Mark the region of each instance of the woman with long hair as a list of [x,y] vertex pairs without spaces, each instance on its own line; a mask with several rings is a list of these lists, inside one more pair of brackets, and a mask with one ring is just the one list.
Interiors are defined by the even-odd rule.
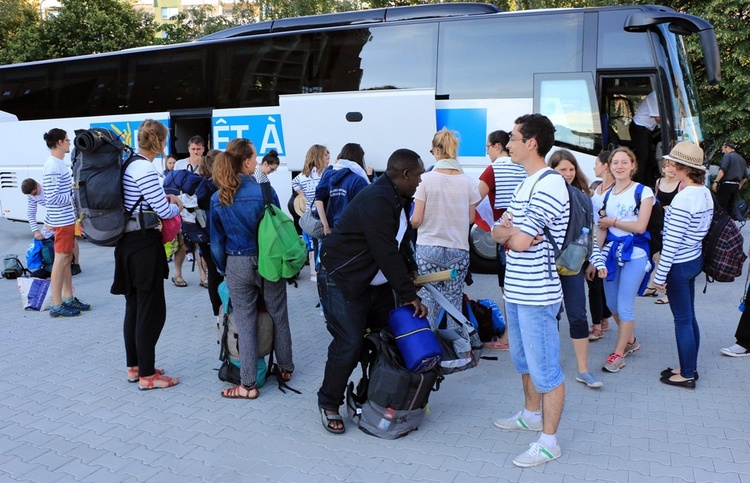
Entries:
[[[632,180],[638,168],[635,156],[628,147],[619,147],[612,151],[610,158],[610,170],[615,180],[615,184],[605,196],[598,223],[598,237],[602,252],[606,259],[607,277],[604,283],[605,294],[608,305],[618,326],[618,338],[613,352],[606,360],[602,370],[609,372],[619,372],[625,365],[624,357],[640,349],[640,345],[634,337],[634,316],[633,305],[639,289],[647,284],[650,265],[649,237],[646,232],[653,204],[653,193],[650,188]],[[637,203],[637,194],[640,190],[640,204]]]
[[[570,336],[573,344],[578,369],[576,377],[576,381],[584,383],[587,387],[594,388],[602,387],[603,383],[588,370],[588,356],[589,332],[586,314],[585,274],[589,265],[602,277],[606,276],[606,269],[600,255],[597,250],[594,258],[599,266],[595,267],[587,261],[579,273],[575,275],[560,275],[566,315],[568,319]],[[554,152],[549,158],[548,165],[563,176],[568,184],[590,196],[589,183],[585,176],[580,169],[576,159],[570,151],[562,149]]]
[[[304,165],[301,173],[292,180],[292,189],[298,196],[302,196],[305,200],[306,210],[313,209],[315,197],[315,192],[322,174],[329,163],[330,157],[330,152],[326,147],[318,144],[315,144],[308,149]],[[303,231],[302,235],[307,247],[310,268],[311,280],[317,281],[316,263],[318,248],[318,241]]]
[[[420,275],[450,269],[456,269],[459,276],[450,280],[433,284],[457,309],[461,310],[463,301],[463,288],[469,265],[469,230],[475,216],[475,208],[481,198],[475,182],[465,174],[457,158],[459,141],[455,133],[444,128],[433,136],[431,152],[436,160],[433,170],[424,174],[414,196],[414,207],[411,218],[411,224],[417,231],[416,259]],[[420,294],[424,305],[428,306],[428,316],[434,328],[439,312],[439,306],[432,296],[425,289]]]
[[660,291],[666,291],[670,301],[670,307],[674,318],[676,342],[680,365],[677,369],[668,368],[660,373],[662,383],[694,390],[698,374],[696,369],[700,340],[700,333],[695,311],[695,279],[701,272],[703,263],[702,243],[711,225],[714,204],[711,192],[704,186],[706,169],[703,165],[703,150],[695,144],[683,141],[678,143],[664,158],[673,163],[676,180],[685,186],[674,197],[665,216],[663,247],[654,278],[654,286]]
[[356,143],[347,143],[342,149],[338,156],[335,165],[325,170],[317,186],[315,196],[315,203],[325,234],[329,234],[342,211],[356,195],[360,191],[370,183],[365,164],[364,157],[365,153],[362,147]]
[[183,206],[175,195],[166,195],[160,183],[159,173],[153,163],[154,159],[163,152],[167,139],[168,132],[166,127],[158,121],[147,119],[139,126],[137,159],[129,164],[123,173],[124,208],[132,211],[132,217],[126,225],[125,232],[116,244],[114,278],[111,294],[124,294],[126,301],[124,324],[124,335],[127,365],[127,378],[129,382],[137,382],[141,390],[165,388],[177,385],[180,379],[164,376],[164,369],[155,369],[155,348],[166,320],[166,305],[164,293],[164,281],[168,276],[169,270],[157,219],[150,219],[146,212],[155,212],[159,219],[168,219],[178,215]]
[[[258,272],[257,228],[265,207],[261,185],[251,176],[256,172],[257,162],[256,150],[249,140],[240,138],[230,141],[225,152],[216,157],[213,167],[213,179],[218,191],[211,198],[211,251],[218,270],[224,274],[233,306],[234,319],[237,325],[240,356],[241,384],[225,389],[221,394],[224,398],[255,399],[260,394],[256,386],[257,372],[257,315],[258,299],[261,295],[274,324],[273,345],[283,380],[289,380],[294,369],[287,305],[286,281],[271,282],[262,278]],[[271,187],[274,205],[280,206],[277,196]]]

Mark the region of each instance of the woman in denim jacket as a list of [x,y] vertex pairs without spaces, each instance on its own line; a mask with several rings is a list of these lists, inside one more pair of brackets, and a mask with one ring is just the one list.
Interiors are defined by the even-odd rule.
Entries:
[[[255,399],[259,394],[256,384],[257,368],[257,339],[256,335],[258,296],[262,294],[265,305],[274,323],[274,349],[284,381],[289,380],[293,371],[291,336],[289,327],[285,281],[271,282],[262,278],[258,273],[257,227],[264,212],[264,204],[261,186],[251,177],[257,166],[256,150],[248,139],[234,139],[227,145],[227,150],[216,157],[213,168],[214,182],[219,189],[211,198],[211,252],[218,270],[224,274],[232,301],[234,318],[238,329],[240,360],[241,384],[222,391],[221,395],[226,398]],[[273,203],[279,207],[277,195],[273,191]]]

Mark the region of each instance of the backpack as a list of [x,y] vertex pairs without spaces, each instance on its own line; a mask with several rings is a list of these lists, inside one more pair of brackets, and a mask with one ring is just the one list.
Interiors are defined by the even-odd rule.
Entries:
[[750,204],[746,199],[742,198],[738,198],[735,202],[734,207],[734,211],[732,219],[738,222],[743,226],[746,222],[749,215],[750,217]]
[[292,220],[277,207],[273,204],[272,199],[270,183],[261,183],[265,205],[264,213],[258,225],[258,272],[264,278],[275,283],[282,278],[294,278],[304,265],[308,258],[306,247],[303,241],[298,234]]
[[[650,255],[660,252],[663,246],[663,234],[665,211],[658,199],[654,195],[654,201],[648,222],[646,231],[649,237],[649,243]],[[644,184],[638,184],[634,193],[635,205],[634,213],[637,217],[640,208],[642,193],[644,188]],[[606,206],[609,196],[612,191],[611,189],[606,192],[603,200],[602,211],[606,211]]]
[[743,265],[747,257],[743,249],[744,239],[739,229],[728,213],[721,208],[714,197],[714,210],[711,224],[702,244],[703,262],[703,271],[706,275],[706,284],[703,291],[705,294],[708,283],[719,282],[731,282],[741,275]]
[[28,271],[32,277],[45,279],[50,277],[54,260],[54,240],[51,238],[42,240],[32,239],[27,250],[26,257]]
[[353,381],[349,382],[346,393],[347,412],[360,429],[367,434],[384,439],[395,439],[401,437],[418,428],[424,419],[430,393],[438,390],[442,378],[435,369],[422,372],[410,372],[405,368],[392,334],[385,329],[380,332],[366,334],[363,343],[361,360],[362,376],[356,388]]
[[27,270],[24,268],[16,254],[9,254],[4,257],[3,263],[3,269],[2,276],[7,279],[16,279],[23,276]]
[[[558,274],[567,276],[578,274],[583,264],[591,255],[593,251],[593,244],[594,224],[593,208],[590,197],[565,181],[566,188],[569,194],[570,206],[570,217],[562,245],[558,246],[548,227],[544,227],[544,234],[553,247]],[[584,228],[588,228],[588,239],[585,246],[580,245],[579,240]],[[562,175],[553,170],[548,170],[538,178],[537,182],[546,176],[552,174]]]
[[482,342],[491,342],[494,337],[501,337],[505,331],[505,323],[504,318],[496,302],[490,299],[482,299],[475,301],[469,301],[477,322],[477,332]]
[[80,220],[83,236],[94,244],[104,246],[114,246],[124,233],[125,226],[135,209],[143,200],[142,196],[134,205],[133,210],[125,210],[124,202],[123,176],[127,167],[135,160],[139,158],[134,155],[132,149],[123,143],[113,131],[102,128],[93,128],[77,133],[74,141],[76,152],[73,166],[76,216]]

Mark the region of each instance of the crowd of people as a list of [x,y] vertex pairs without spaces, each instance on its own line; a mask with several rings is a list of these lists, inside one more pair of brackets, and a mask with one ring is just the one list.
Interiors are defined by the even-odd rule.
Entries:
[[[523,384],[524,406],[512,416],[493,422],[500,429],[541,432],[540,438],[512,461],[521,468],[546,463],[562,455],[557,433],[565,401],[565,378],[560,362],[560,320],[564,304],[577,365],[576,380],[593,389],[605,385],[589,368],[588,344],[602,338],[611,317],[617,326],[617,338],[610,356],[601,364],[604,372],[617,373],[625,367],[625,357],[641,348],[635,336],[634,300],[639,295],[667,294],[655,302],[671,307],[679,363],[660,372],[661,383],[693,390],[696,386],[700,332],[695,310],[695,280],[702,268],[702,242],[711,224],[715,200],[707,186],[703,152],[695,143],[680,142],[663,158],[662,175],[652,188],[636,181],[641,164],[636,153],[623,146],[599,154],[593,171],[600,180],[590,184],[571,151],[553,148],[555,128],[547,116],[531,114],[517,118],[510,133],[496,130],[488,136],[486,148],[491,163],[477,181],[466,175],[459,160],[459,134],[444,128],[433,135],[430,167],[411,149],[398,149],[389,157],[385,171],[378,176],[367,165],[361,144],[346,143],[331,166],[328,148],[318,144],[309,147],[302,172],[291,181],[300,214],[310,210],[323,226],[320,238],[304,232],[310,266],[331,340],[317,402],[323,427],[336,435],[346,431],[340,409],[348,380],[359,361],[365,331],[385,327],[391,309],[409,304],[417,317],[426,317],[434,328],[440,308],[432,296],[415,284],[416,275],[456,268],[459,277],[434,285],[454,307],[461,309],[469,262],[469,232],[478,204],[488,196],[494,223],[490,232],[498,247],[498,278],[508,325],[504,336],[484,345],[489,350],[507,350]],[[124,206],[134,214],[114,250],[115,268],[111,293],[125,295],[124,337],[128,380],[143,390],[168,388],[180,382],[156,367],[155,348],[166,319],[164,282],[169,276],[168,257],[174,257],[174,285],[187,286],[181,271],[187,252],[195,256],[216,317],[222,308],[217,285],[225,279],[232,302],[240,349],[240,383],[221,392],[225,398],[257,399],[257,316],[260,304],[269,312],[274,326],[273,346],[282,380],[289,381],[295,371],[285,281],[268,281],[258,274],[257,229],[265,208],[263,185],[280,164],[278,153],[272,150],[259,161],[253,142],[240,138],[230,141],[225,150],[205,152],[205,141],[197,135],[188,141],[189,157],[181,161],[168,156],[161,170],[153,164],[165,149],[168,131],[159,121],[147,120],[139,127],[137,159],[123,172]],[[54,129],[44,135],[51,153],[41,185],[29,179],[22,186],[29,199],[30,225],[35,238],[54,238],[55,260],[51,276],[53,317],[70,317],[92,308],[72,295],[71,266],[77,266],[70,173],[62,160],[71,145],[64,130]],[[565,240],[574,196],[570,189],[584,193],[594,215],[593,244],[579,273],[560,275],[555,268],[555,248]],[[713,187],[722,206],[730,204],[746,177],[732,143],[725,143],[721,170]],[[152,211],[162,220],[182,216],[184,234],[165,246],[158,228],[146,229],[136,223],[139,212]],[[732,358],[750,355],[750,309],[744,310],[733,345],[720,350]],[[656,204],[664,209],[663,242],[656,246],[648,228]],[[43,228],[36,223],[36,204],[48,208]],[[268,184],[274,204],[279,205],[277,194]],[[588,299],[591,325],[585,312]]]

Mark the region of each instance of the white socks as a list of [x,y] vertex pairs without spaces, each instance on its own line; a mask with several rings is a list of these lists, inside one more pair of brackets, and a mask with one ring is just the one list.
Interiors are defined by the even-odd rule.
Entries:
[[530,422],[540,422],[542,417],[542,415],[541,411],[539,412],[530,411],[524,408],[523,412],[522,413],[522,418],[527,421]]
[[551,449],[557,446],[557,443],[556,434],[549,435],[545,433],[541,433],[539,440],[539,442],[543,444],[546,447]]

